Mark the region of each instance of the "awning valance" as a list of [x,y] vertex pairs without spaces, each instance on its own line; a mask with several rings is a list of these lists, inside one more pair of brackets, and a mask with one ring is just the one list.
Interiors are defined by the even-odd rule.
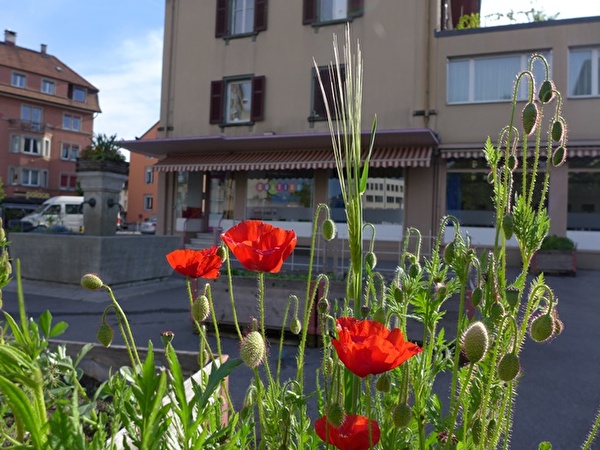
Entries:
[[[478,148],[472,147],[450,147],[452,148],[440,146],[440,154],[443,159],[461,159],[482,158],[484,157],[483,146]],[[578,157],[600,157],[600,144],[594,145],[587,145],[579,142],[567,143],[567,158]],[[541,152],[544,156],[546,153],[546,144],[541,144]],[[531,149],[527,152],[529,156],[533,156],[533,152]]]
[[[335,168],[335,161],[333,151],[329,150],[289,150],[262,152],[243,152],[224,154],[189,154],[171,155],[161,160],[154,166],[155,170],[167,172],[200,171],[233,171],[266,170],[315,169]],[[433,148],[416,148],[377,148],[373,150],[370,167],[429,167]]]

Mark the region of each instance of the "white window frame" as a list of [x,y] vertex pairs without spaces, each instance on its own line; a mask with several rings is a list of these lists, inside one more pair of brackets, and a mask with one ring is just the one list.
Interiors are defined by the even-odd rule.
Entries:
[[[225,109],[224,113],[225,123],[229,124],[242,123],[248,123],[252,121],[252,77],[242,78],[225,79],[225,87],[224,91],[225,101]],[[241,97],[233,88],[237,86],[241,86]],[[235,90],[238,91],[237,87]]]
[[231,35],[240,35],[254,33],[255,2],[255,0],[231,0],[231,7],[229,21],[230,19],[230,25]]
[[26,88],[26,76],[24,73],[18,72],[13,72],[11,76],[11,85],[22,89]]
[[66,130],[77,131],[81,131],[81,124],[82,120],[81,116],[70,114],[65,113],[63,116],[63,121],[62,128]]
[[42,79],[41,82],[41,92],[50,95],[55,95],[56,83],[52,80],[46,79]]
[[153,210],[153,195],[144,195],[144,210],[147,211]]
[[74,144],[66,142],[63,142],[61,146],[61,160],[69,160],[74,161],[78,158],[79,154],[80,148],[79,144]]
[[44,137],[43,139],[42,146],[43,144],[42,153],[44,158],[50,158],[51,154],[51,138],[48,137]]
[[[568,98],[587,98],[600,96],[600,64],[599,60],[600,56],[600,47],[578,47],[569,49],[568,78]],[[574,73],[575,68],[573,64],[576,59],[572,56],[576,53],[582,53],[585,52],[590,52],[590,93],[578,94],[574,93],[574,89],[577,85],[576,78],[579,78],[583,67],[578,67],[577,73]]]
[[[527,69],[532,53],[510,53],[506,54],[484,55],[471,57],[449,58],[447,62],[446,75],[446,101],[448,105],[463,104],[484,103],[511,102],[513,95],[512,87],[505,98],[495,98],[477,99],[477,95],[475,87],[477,79],[476,68],[476,63],[487,60],[489,61],[515,57],[519,58],[519,72]],[[456,99],[451,99],[452,84],[451,73],[452,65],[466,62],[468,66],[466,75],[467,91],[466,98]],[[538,87],[543,80],[543,75],[545,71],[543,64],[539,61],[535,61],[533,67],[536,83]],[[528,91],[528,84],[526,79],[522,79],[520,83],[517,100],[521,101],[526,100]],[[549,51],[540,52],[546,59],[550,67],[550,76],[552,71],[552,53]],[[456,76],[465,79],[462,75]]]

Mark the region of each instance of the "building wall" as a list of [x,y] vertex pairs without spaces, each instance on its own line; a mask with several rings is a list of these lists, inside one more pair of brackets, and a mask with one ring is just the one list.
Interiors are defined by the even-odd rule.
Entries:
[[[141,222],[152,219],[157,219],[158,203],[158,174],[153,171],[153,166],[159,159],[142,154],[131,152],[130,157],[130,168],[128,182],[128,188],[127,213],[126,222],[131,224]],[[151,139],[156,138],[158,134],[157,129],[158,125],[156,124],[141,137],[141,139]],[[147,208],[145,197],[152,197],[152,208]],[[152,182],[148,183],[147,173],[150,170],[152,174]]]

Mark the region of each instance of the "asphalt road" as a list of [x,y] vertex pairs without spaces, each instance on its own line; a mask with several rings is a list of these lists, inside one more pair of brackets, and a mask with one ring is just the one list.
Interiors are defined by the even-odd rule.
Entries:
[[[552,342],[538,344],[530,340],[526,344],[522,356],[523,373],[517,396],[511,449],[521,450],[536,449],[541,441],[551,441],[554,450],[571,450],[579,448],[586,438],[600,404],[600,272],[579,270],[576,277],[548,277],[547,281],[559,298],[558,310],[565,327],[564,332]],[[115,293],[129,317],[138,345],[145,345],[151,339],[159,348],[161,332],[167,330],[175,332],[174,344],[177,349],[193,351],[198,350],[198,337],[193,334],[187,306],[187,294],[183,278],[175,275],[166,280],[116,288]],[[25,281],[24,290],[28,313],[35,317],[48,308],[56,319],[70,323],[63,339],[94,342],[102,312],[109,303],[107,291],[91,292],[77,286],[67,286]],[[252,372],[241,365],[230,377],[231,394],[237,406],[241,403]],[[295,376],[295,345],[287,345],[282,352],[283,379]],[[305,371],[310,382],[320,362],[320,349],[308,348]],[[16,314],[16,287],[14,281],[3,290],[4,309],[12,314]],[[238,355],[238,343],[236,339],[226,337],[222,339],[224,352],[234,356]],[[275,345],[270,350],[275,357],[279,354]],[[593,448],[600,449],[600,437]]]

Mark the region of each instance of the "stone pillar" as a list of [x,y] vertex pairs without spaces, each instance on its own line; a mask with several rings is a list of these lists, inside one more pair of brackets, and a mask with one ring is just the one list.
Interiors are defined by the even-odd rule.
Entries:
[[91,169],[77,172],[78,181],[84,193],[83,215],[84,221],[84,234],[96,236],[111,236],[115,234],[117,216],[120,207],[119,204],[120,193],[127,179],[127,173],[110,171],[95,170]]

